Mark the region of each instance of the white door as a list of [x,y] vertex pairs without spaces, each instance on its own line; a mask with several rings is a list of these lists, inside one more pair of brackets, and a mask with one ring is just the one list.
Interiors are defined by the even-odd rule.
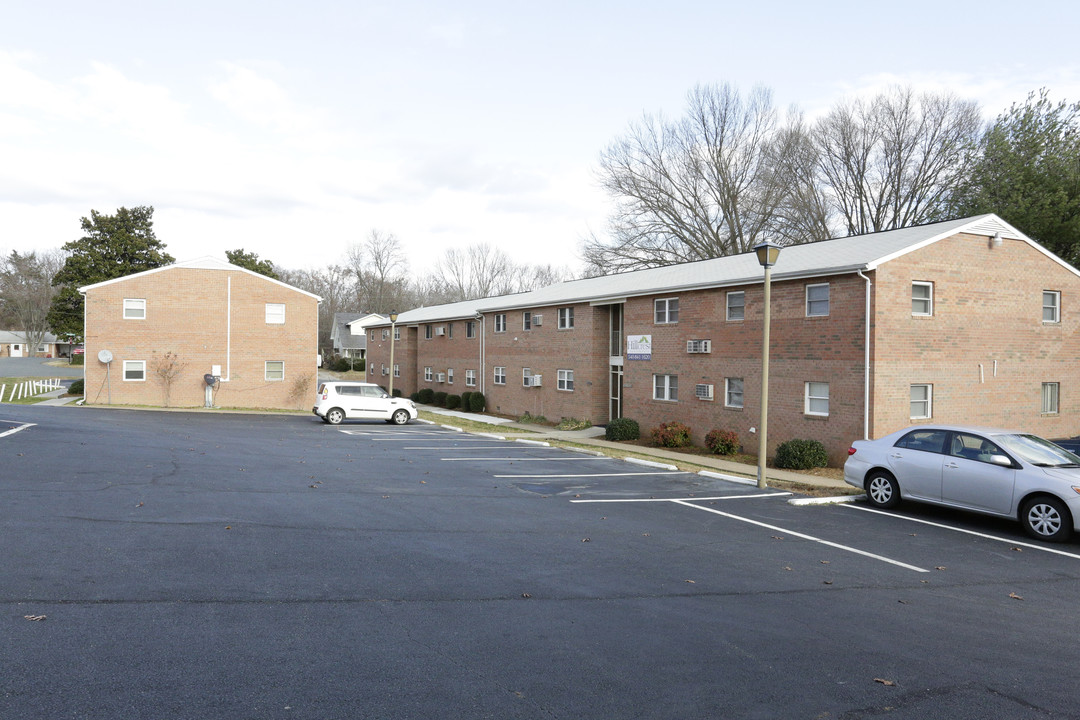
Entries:
[[11,357],[22,357],[23,353],[21,344],[11,344]]

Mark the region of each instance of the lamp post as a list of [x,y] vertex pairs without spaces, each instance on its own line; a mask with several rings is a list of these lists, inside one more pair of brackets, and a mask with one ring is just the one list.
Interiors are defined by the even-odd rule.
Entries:
[[767,241],[755,246],[754,251],[760,264],[764,268],[763,299],[763,339],[762,362],[762,381],[760,407],[758,471],[757,484],[758,488],[766,488],[767,428],[770,339],[771,303],[771,267],[776,263],[781,247]]
[[391,345],[390,354],[390,370],[389,393],[392,399],[393,397],[394,381],[394,354],[396,342],[395,337],[395,327],[398,317],[398,313],[395,311],[391,311],[389,318],[391,322],[391,330],[390,341]]

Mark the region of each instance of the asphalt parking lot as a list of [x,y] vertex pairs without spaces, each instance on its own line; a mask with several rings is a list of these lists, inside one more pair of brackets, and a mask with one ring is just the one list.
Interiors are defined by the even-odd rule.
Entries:
[[1071,679],[1080,652],[1072,641],[1080,565],[1080,544],[1042,545],[1028,541],[1017,524],[914,506],[883,514],[859,504],[800,505],[788,494],[553,448],[469,435],[419,423],[397,428],[378,422],[325,426],[314,418],[0,406],[0,604],[0,718],[539,718],[894,718],[1077,717]]

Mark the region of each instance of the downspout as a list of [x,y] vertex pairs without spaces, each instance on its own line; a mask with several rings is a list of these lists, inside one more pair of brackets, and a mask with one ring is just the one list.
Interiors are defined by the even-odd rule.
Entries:
[[480,355],[479,359],[480,371],[480,381],[479,385],[480,391],[486,397],[486,346],[485,348],[486,337],[485,318],[482,313],[478,312],[474,314],[480,325]]
[[226,360],[225,377],[219,379],[222,382],[229,382],[231,375],[231,274],[227,279],[227,327],[226,350]]
[[871,312],[871,290],[872,284],[869,278],[863,274],[861,269],[856,274],[866,282],[865,301],[865,324],[864,347],[864,414],[863,431],[864,439],[870,439],[869,432],[870,386],[870,334]]

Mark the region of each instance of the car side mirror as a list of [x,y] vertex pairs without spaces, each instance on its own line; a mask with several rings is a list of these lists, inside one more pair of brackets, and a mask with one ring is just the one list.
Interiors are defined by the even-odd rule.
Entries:
[[992,455],[990,458],[990,463],[993,464],[1005,467],[1012,467],[1013,463],[1011,459],[1006,456],[1002,455]]

